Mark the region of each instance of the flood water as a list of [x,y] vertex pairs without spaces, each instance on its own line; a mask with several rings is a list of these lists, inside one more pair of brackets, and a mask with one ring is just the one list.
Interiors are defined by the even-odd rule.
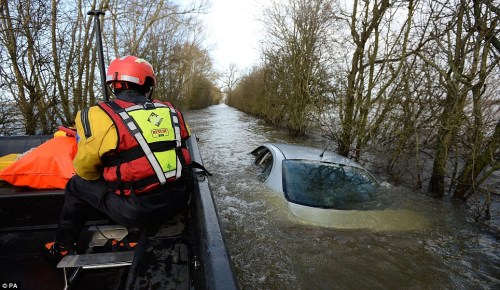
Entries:
[[199,145],[205,165],[213,174],[210,182],[224,235],[235,269],[239,284],[242,289],[500,289],[500,248],[497,238],[479,225],[466,218],[463,209],[409,191],[402,188],[386,187],[382,191],[394,204],[392,210],[399,210],[404,217],[397,219],[406,223],[406,227],[387,228],[381,227],[364,227],[369,218],[352,215],[347,216],[347,226],[335,226],[335,215],[322,225],[313,224],[293,216],[281,196],[265,187],[258,181],[250,152],[263,142],[282,142],[323,148],[327,142],[320,139],[308,138],[292,138],[284,131],[268,125],[256,118],[224,105],[217,105],[202,110],[186,111],[185,116],[192,132],[200,137]]

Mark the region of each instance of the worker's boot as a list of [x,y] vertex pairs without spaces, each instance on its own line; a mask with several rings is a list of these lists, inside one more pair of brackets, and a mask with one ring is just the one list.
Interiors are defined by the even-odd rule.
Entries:
[[49,242],[44,245],[43,250],[44,257],[51,262],[55,264],[56,264],[65,256],[71,254],[76,254],[76,252],[73,247],[68,248],[63,245],[56,242]]

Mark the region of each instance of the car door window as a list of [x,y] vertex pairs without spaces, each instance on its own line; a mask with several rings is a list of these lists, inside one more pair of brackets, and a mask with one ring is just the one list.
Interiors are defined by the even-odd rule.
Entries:
[[255,165],[257,165],[259,169],[257,175],[258,179],[262,182],[266,180],[270,173],[272,169],[273,159],[272,153],[266,148],[267,149],[260,150],[257,152],[255,160]]

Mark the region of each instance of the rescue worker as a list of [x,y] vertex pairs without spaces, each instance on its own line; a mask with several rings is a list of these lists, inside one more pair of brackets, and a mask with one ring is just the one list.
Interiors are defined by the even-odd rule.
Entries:
[[152,101],[151,98],[156,79],[152,66],[146,60],[133,56],[124,56],[113,60],[108,67],[106,79],[116,97],[114,101],[104,102],[78,112],[75,120],[78,139],[78,151],[73,163],[76,174],[67,182],[65,193],[65,199],[55,240],[44,245],[44,256],[54,261],[59,261],[63,256],[76,251],[76,244],[85,223],[94,209],[104,212],[113,221],[129,228],[141,228],[154,223],[159,223],[187,208],[190,180],[188,166],[191,161],[185,142],[190,133],[184,121],[182,113],[167,102]]

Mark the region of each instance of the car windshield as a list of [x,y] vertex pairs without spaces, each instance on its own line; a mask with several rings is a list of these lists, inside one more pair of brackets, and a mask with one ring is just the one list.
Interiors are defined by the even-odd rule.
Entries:
[[374,200],[374,196],[379,186],[377,182],[363,169],[341,164],[304,160],[283,160],[283,185],[285,195],[288,201],[299,204],[314,207],[337,209],[361,209],[366,208],[362,205]]

